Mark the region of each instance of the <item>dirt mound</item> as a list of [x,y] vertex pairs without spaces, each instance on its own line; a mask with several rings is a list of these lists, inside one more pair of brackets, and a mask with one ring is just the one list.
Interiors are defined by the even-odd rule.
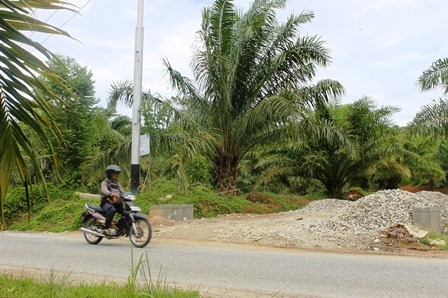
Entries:
[[407,242],[419,242],[419,238],[408,229],[405,225],[397,223],[386,229],[380,232],[388,238],[391,238]]
[[[431,191],[429,185],[417,186],[405,185],[407,186],[401,186],[400,189],[403,190],[413,193],[416,193],[422,191]],[[439,192],[440,192],[444,194],[448,194],[448,188],[437,188],[432,191]]]

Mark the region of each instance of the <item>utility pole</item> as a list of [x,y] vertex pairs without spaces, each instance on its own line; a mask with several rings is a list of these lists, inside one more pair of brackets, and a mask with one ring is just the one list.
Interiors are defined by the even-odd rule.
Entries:
[[140,130],[141,114],[140,107],[141,109],[142,86],[142,73],[143,51],[143,38],[144,34],[143,21],[143,16],[144,0],[138,0],[138,10],[136,31],[135,40],[134,72],[133,108],[132,127],[132,138],[131,161],[131,191],[135,192],[139,189],[140,171]]

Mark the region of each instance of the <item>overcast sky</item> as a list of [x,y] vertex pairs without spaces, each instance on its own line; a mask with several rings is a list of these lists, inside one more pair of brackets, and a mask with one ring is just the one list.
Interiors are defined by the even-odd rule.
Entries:
[[[406,125],[423,106],[442,96],[442,89],[421,93],[416,84],[418,77],[437,59],[448,57],[448,43],[446,39],[448,31],[448,0],[378,0],[372,1],[350,0],[290,0],[284,10],[278,12],[279,21],[284,21],[289,14],[300,14],[303,10],[314,11],[315,17],[311,23],[303,25],[300,35],[319,35],[331,51],[332,63],[328,68],[319,70],[317,78],[336,79],[346,87],[346,93],[341,99],[343,103],[350,103],[364,96],[372,97],[379,106],[389,105],[402,109],[392,117],[395,123],[401,126]],[[64,12],[39,17],[67,31],[77,40],[54,36],[48,37],[32,36],[54,52],[75,58],[78,63],[92,71],[96,89],[96,96],[105,104],[111,82],[133,80],[134,65],[135,31],[137,20],[137,0],[68,0],[78,6],[79,14]],[[154,1],[146,0],[144,4],[144,44],[143,67],[143,89],[166,96],[175,95],[169,86],[162,63],[162,58],[167,58],[174,68],[191,78],[190,64],[195,36],[200,27],[202,8],[212,5],[213,0],[170,0]],[[250,0],[234,0],[235,7],[247,10]],[[132,115],[131,111],[123,108],[121,113]]]

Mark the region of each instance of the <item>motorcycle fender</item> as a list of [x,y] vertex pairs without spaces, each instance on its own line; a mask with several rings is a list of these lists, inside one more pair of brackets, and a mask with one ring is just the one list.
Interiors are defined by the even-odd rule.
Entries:
[[131,213],[130,216],[133,221],[135,221],[135,218],[141,218],[147,220],[148,220],[148,218],[145,214],[138,212],[136,213]]

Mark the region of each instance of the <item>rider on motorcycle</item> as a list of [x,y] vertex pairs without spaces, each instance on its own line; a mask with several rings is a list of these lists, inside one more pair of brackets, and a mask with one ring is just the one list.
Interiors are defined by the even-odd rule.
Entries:
[[114,216],[117,212],[121,214],[123,213],[123,202],[121,196],[124,192],[124,191],[121,185],[118,181],[118,177],[121,170],[120,166],[114,165],[110,165],[106,167],[106,174],[107,178],[101,182],[101,206],[106,212],[105,219],[106,217],[104,233],[109,235],[111,232],[110,230],[112,222]]

